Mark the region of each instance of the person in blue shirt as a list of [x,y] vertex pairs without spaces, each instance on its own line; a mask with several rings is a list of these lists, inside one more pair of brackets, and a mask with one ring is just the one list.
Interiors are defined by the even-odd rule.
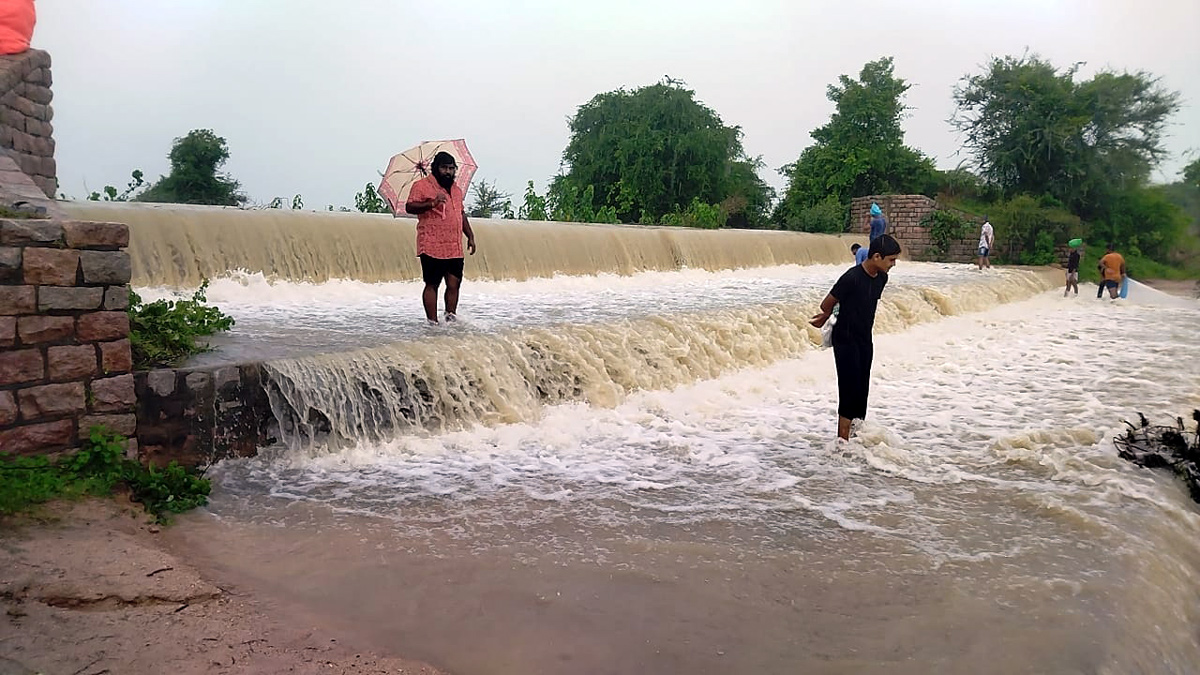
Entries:
[[868,217],[869,231],[869,242],[872,243],[881,235],[885,233],[887,228],[887,222],[878,204],[873,202],[870,208],[870,213]]
[[860,265],[868,258],[868,248],[864,247],[857,243],[851,245],[850,249],[854,256],[856,265]]

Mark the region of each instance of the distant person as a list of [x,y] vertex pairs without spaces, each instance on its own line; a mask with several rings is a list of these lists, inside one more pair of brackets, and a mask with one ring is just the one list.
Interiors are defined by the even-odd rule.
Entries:
[[978,269],[990,268],[990,254],[994,246],[994,230],[986,216],[984,222],[981,228],[981,233],[978,248]]
[[1117,299],[1120,286],[1126,275],[1126,264],[1122,255],[1114,251],[1114,244],[1109,243],[1106,248],[1107,252],[1099,261],[1102,273],[1102,286],[1107,288],[1111,299]]
[[869,242],[872,242],[887,231],[887,222],[878,204],[873,202],[870,208],[870,212],[867,218],[867,224],[869,228]]
[[833,314],[835,304],[839,307],[837,321],[832,328],[832,341],[838,380],[839,401],[838,410],[838,438],[849,440],[852,419],[865,419],[866,414],[873,354],[873,326],[878,301],[888,280],[888,273],[894,266],[901,251],[901,245],[890,235],[883,234],[870,243],[867,261],[851,268],[842,275],[821,303],[820,312],[811,319],[810,324],[821,329]]
[[851,245],[850,249],[854,256],[856,265],[861,265],[867,258],[868,252],[868,248],[864,247],[857,243]]
[[1066,287],[1064,291],[1064,297],[1068,296],[1073,288],[1074,294],[1078,297],[1079,290],[1078,285],[1080,258],[1080,254],[1078,247],[1072,246],[1068,257],[1066,271]]
[[19,54],[29,49],[36,22],[36,12],[34,0],[0,0],[0,54]]
[[476,251],[475,239],[463,207],[464,196],[462,191],[455,183],[457,168],[455,157],[445,152],[438,152],[432,161],[431,174],[413,184],[405,206],[407,212],[417,216],[417,252],[421,262],[422,274],[425,285],[422,297],[426,318],[430,324],[438,324],[437,305],[437,293],[442,279],[446,281],[445,300],[445,321],[455,322],[460,287],[464,269],[462,238],[466,234],[468,251],[473,256]]

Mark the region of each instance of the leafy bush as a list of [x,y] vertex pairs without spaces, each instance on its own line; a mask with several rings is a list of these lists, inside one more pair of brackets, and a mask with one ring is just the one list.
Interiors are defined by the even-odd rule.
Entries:
[[922,220],[920,224],[929,230],[931,242],[929,252],[935,260],[942,259],[948,254],[951,243],[967,236],[967,226],[963,219],[953,211],[942,209],[936,209],[929,212]]
[[812,206],[800,209],[784,217],[782,224],[783,228],[788,230],[819,233],[840,233],[844,231],[848,222],[849,214],[849,207],[841,203],[831,194]]
[[677,226],[707,229],[718,229],[726,222],[726,217],[719,205],[703,203],[699,198],[694,198],[686,210],[677,209],[673,212],[665,214],[661,219],[660,224],[670,226]]
[[169,513],[180,513],[205,504],[212,484],[200,474],[172,462],[165,468],[147,467],[136,461],[123,457],[128,440],[101,427],[93,427],[75,454],[56,460],[43,456],[22,457],[0,452],[0,515],[26,511],[34,506],[51,500],[110,495],[119,488],[128,489],[131,499],[141,503],[159,522],[166,522]]
[[209,346],[197,343],[197,338],[228,330],[235,324],[234,319],[215,307],[207,305],[206,291],[208,284],[207,278],[189,300],[159,300],[145,304],[137,293],[131,290],[128,312],[130,320],[130,337],[135,370],[161,366],[174,366],[189,356],[209,350]]

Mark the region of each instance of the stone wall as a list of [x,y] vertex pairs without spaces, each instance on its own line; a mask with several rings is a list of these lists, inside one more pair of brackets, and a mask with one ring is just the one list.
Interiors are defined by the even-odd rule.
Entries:
[[135,403],[127,309],[131,259],[122,249],[128,245],[129,231],[125,224],[46,219],[0,220],[0,452],[23,454],[54,452],[74,448],[92,425],[102,425],[132,438],[136,432]]
[[[867,218],[871,203],[878,203],[888,222],[888,233],[897,239],[904,250],[904,255],[909,258],[919,260],[930,258],[933,252],[929,250],[932,244],[928,229],[921,225],[921,220],[934,209],[941,208],[935,200],[921,195],[878,195],[852,199],[850,213],[850,232],[869,234]],[[967,236],[951,242],[948,252],[942,259],[955,262],[970,262],[976,259],[979,236],[979,226],[983,221],[976,216],[951,208],[968,223]]]
[[264,384],[265,376],[259,363],[190,369],[164,369],[138,372],[134,375],[137,398],[138,438],[142,461],[160,466],[175,460],[187,466],[203,466],[225,458],[254,456],[260,448],[276,442],[278,435]]
[[54,198],[57,188],[55,150],[52,122],[53,116],[51,84],[51,56],[43,50],[30,49],[23,53],[12,55],[0,55],[0,148],[6,151],[21,169],[47,197]]

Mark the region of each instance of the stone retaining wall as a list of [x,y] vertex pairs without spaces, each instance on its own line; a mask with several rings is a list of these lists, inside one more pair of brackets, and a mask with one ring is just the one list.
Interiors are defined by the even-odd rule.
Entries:
[[52,122],[53,116],[51,84],[51,56],[43,50],[31,49],[16,55],[0,55],[0,148],[6,151],[21,169],[47,197],[54,198],[57,188],[55,153]]
[[136,432],[135,403],[127,309],[131,259],[122,248],[128,246],[129,232],[126,224],[32,219],[28,220],[0,220],[0,452],[20,454],[55,452],[75,448],[91,426],[102,425],[132,438]]
[[265,376],[259,363],[190,369],[165,369],[136,372],[134,377],[137,400],[138,436],[142,461],[162,466],[174,459],[187,466],[205,466],[220,459],[254,456],[260,448],[276,442],[277,434],[264,383]]
[[[930,258],[932,242],[928,228],[921,225],[921,220],[933,210],[941,208],[935,200],[921,195],[879,195],[855,198],[851,201],[850,218],[850,232],[869,234],[869,226],[867,219],[871,203],[878,203],[888,222],[888,233],[897,239],[908,258],[919,260]],[[979,226],[983,221],[977,216],[950,208],[968,223],[967,236],[950,243],[948,254],[939,259],[955,262],[971,262],[977,258],[977,247],[979,239]]]

